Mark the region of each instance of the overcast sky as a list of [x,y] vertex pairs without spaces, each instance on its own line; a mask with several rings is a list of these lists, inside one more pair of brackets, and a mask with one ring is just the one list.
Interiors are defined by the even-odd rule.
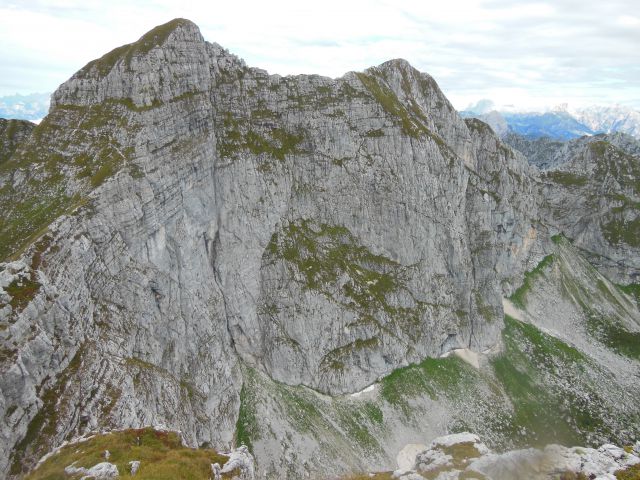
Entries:
[[185,17],[198,24],[206,40],[216,42],[245,59],[248,64],[279,74],[316,73],[334,77],[400,57],[433,76],[458,110],[482,98],[492,99],[499,105],[513,104],[523,108],[538,108],[567,102],[572,106],[618,103],[640,109],[640,15],[638,0],[557,0],[548,2],[495,0],[375,0],[271,1],[211,0],[205,1],[135,0],[92,1],[88,0],[0,0],[0,95],[52,91],[86,63],[120,45],[134,41],[150,29],[175,17]]

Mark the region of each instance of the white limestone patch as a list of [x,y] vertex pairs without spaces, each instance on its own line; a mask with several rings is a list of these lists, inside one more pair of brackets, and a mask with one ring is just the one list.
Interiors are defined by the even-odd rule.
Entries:
[[479,354],[467,348],[462,349],[454,349],[445,353],[441,355],[441,358],[447,358],[452,354],[458,357],[478,370],[480,367],[480,359]]
[[[478,474],[489,480],[549,480],[563,473],[573,473],[600,480],[615,480],[615,473],[640,463],[640,457],[614,445],[606,444],[597,449],[576,447],[570,448],[559,445],[547,445],[543,450],[530,448],[499,453],[492,453],[477,435],[466,432],[439,437],[434,440],[422,451],[417,451],[424,446],[416,444],[407,444],[398,455],[398,468],[393,474],[393,478],[404,479],[411,479],[422,473],[438,480],[457,480],[463,473],[465,478],[474,478]],[[459,455],[455,450],[447,450],[457,445],[466,446],[471,443],[478,452],[469,458],[467,448],[462,449],[463,454]],[[416,459],[414,465],[410,466],[412,457]],[[640,443],[634,444],[634,453]]]
[[400,480],[424,480],[424,477],[412,471],[397,470],[393,473],[392,478]]
[[524,319],[523,312],[516,307],[509,299],[503,298],[502,302],[505,315],[507,315],[520,321],[525,321]]
[[581,473],[589,478],[608,479],[615,479],[615,472],[640,462],[640,458],[612,445],[604,445],[597,449],[575,447],[569,448],[558,445],[548,445],[544,450],[528,449],[511,451],[500,454],[492,454],[486,455],[476,460],[469,466],[467,470],[478,472],[490,478],[505,480],[516,480],[522,478],[527,478],[533,480],[548,480],[556,472],[568,472]]
[[481,473],[490,478],[499,478],[503,480],[515,480],[521,478],[526,478],[530,480],[536,480],[546,478],[546,474],[540,473],[547,469],[549,465],[548,461],[539,450],[530,449],[506,452],[502,454],[489,454],[475,460],[469,465],[468,470]]
[[396,458],[398,467],[398,470],[403,470],[407,471],[413,469],[415,464],[417,455],[422,452],[426,450],[426,445],[422,444],[408,444],[401,449]]
[[88,469],[84,467],[75,467],[75,462],[65,468],[64,470],[67,475],[83,475],[80,480],[87,480],[91,479],[95,480],[119,477],[119,473],[117,466],[108,462],[101,462]]
[[130,473],[132,476],[136,474],[140,466],[141,461],[131,461],[127,463],[130,465]]
[[[398,469],[393,473],[393,478],[404,479],[416,478],[416,474],[424,473],[437,480],[457,480],[462,474],[466,478],[474,478],[478,474],[489,480],[548,480],[555,478],[560,474],[569,472],[600,480],[615,480],[615,473],[640,463],[640,457],[617,446],[606,444],[597,449],[576,447],[570,448],[553,444],[541,449],[528,448],[500,453],[492,453],[481,441],[477,435],[466,432],[436,438],[422,451],[415,453],[421,445],[411,444],[405,446],[398,456]],[[468,449],[464,448],[458,452],[449,448],[459,445],[466,447],[470,443],[479,452],[467,458]],[[415,457],[414,466],[409,467],[410,459]],[[640,445],[638,441],[633,451]]]
[[417,456],[414,468],[422,472],[429,472],[447,467],[452,467],[453,456],[444,453],[440,448],[429,448]]
[[[232,472],[236,469],[240,471],[240,480],[255,480],[255,466],[253,457],[246,446],[242,445],[237,449],[230,452],[229,459],[219,471],[219,474],[223,474]],[[213,464],[212,467],[215,476],[215,470]]]
[[438,476],[433,480],[458,480],[459,476],[462,471],[453,469],[455,470],[442,472],[438,474]]
[[376,387],[376,384],[372,384],[362,390],[361,391],[350,394],[351,397],[356,398],[364,394],[369,393],[375,391]]
[[449,447],[453,446],[457,444],[468,443],[472,443],[475,445],[482,445],[482,449],[487,449],[486,448],[477,435],[467,432],[451,434],[439,437],[435,439],[431,442],[431,446],[436,446]]

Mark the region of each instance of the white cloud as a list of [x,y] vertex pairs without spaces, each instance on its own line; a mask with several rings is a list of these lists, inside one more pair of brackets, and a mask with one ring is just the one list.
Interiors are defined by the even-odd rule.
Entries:
[[619,25],[626,27],[636,27],[640,26],[640,18],[628,15],[621,15],[623,16],[619,16],[617,20]]
[[53,89],[89,61],[122,44],[132,42],[154,26],[176,17],[189,18],[199,25],[206,40],[215,41],[244,58],[248,64],[282,74],[317,73],[337,77],[349,70],[361,70],[391,58],[404,57],[418,68],[433,75],[458,109],[480,98],[493,98],[498,104],[545,105],[566,102],[576,105],[588,103],[619,103],[640,107],[639,69],[640,19],[625,12],[635,11],[635,0],[610,0],[606,2],[559,0],[553,2],[506,0],[452,0],[447,2],[419,0],[327,0],[323,2],[277,1],[190,1],[178,3],[168,0],[125,1],[69,0],[25,0],[0,3],[0,95]]

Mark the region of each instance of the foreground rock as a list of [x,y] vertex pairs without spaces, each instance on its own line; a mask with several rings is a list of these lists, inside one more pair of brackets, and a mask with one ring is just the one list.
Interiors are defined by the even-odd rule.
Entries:
[[82,475],[81,480],[90,480],[88,479],[100,480],[113,478],[119,476],[117,466],[108,462],[102,462],[97,464],[90,468],[76,467],[74,463],[64,468],[64,473],[70,476]]
[[225,464],[220,469],[220,465],[216,463],[212,465],[212,471],[214,475],[214,480],[221,480],[224,474],[233,474],[235,479],[236,477],[242,480],[255,480],[255,466],[253,457],[246,446],[242,445],[239,449],[234,450],[229,454],[229,458]]
[[[227,480],[234,478],[245,480],[254,480],[254,466],[253,457],[242,447],[227,454],[223,454],[211,449],[193,449],[183,446],[180,433],[152,428],[145,428],[96,434],[70,442],[45,456],[39,463],[36,469],[27,476],[27,480],[42,480],[55,478],[92,479],[105,479],[131,475],[140,480],[156,480],[160,478],[185,478],[186,473],[191,478],[206,480],[211,479],[211,464],[222,465],[215,480]],[[104,461],[104,452],[107,446],[110,452],[110,461]]]
[[542,449],[531,449],[515,450],[502,453],[492,453],[480,440],[476,435],[466,433],[445,436],[435,439],[426,450],[416,455],[414,467],[411,471],[401,470],[394,472],[393,478],[409,480],[415,478],[425,478],[441,480],[475,479],[482,480],[520,480],[583,479],[614,480],[618,477],[623,478],[637,478],[635,477],[622,477],[625,473],[630,475],[637,470],[636,476],[640,474],[640,460],[638,448],[629,452],[613,445],[604,445],[597,449],[578,447],[569,448],[558,445],[550,445]]

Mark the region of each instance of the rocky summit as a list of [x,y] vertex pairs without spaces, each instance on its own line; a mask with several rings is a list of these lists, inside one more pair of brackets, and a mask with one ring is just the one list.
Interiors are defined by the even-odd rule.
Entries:
[[53,94],[50,113],[38,126],[0,130],[0,435],[0,478],[24,478],[43,455],[79,435],[162,424],[180,433],[185,446],[241,451],[255,459],[255,477],[275,479],[322,478],[396,469],[396,456],[408,444],[427,444],[443,434],[472,430],[494,451],[559,444],[598,447],[603,444],[632,445],[640,436],[640,262],[640,158],[626,143],[603,139],[585,140],[564,149],[546,171],[528,163],[524,155],[505,144],[480,119],[461,119],[432,78],[399,59],[336,79],[312,75],[282,77],[251,67],[217,44],[206,42],[192,21],[176,19],[86,65]]

